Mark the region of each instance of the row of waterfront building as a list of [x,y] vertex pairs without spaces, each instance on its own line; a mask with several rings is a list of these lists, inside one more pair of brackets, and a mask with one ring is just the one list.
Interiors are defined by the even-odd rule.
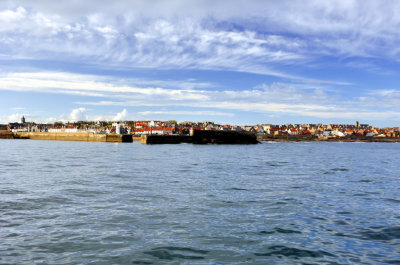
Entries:
[[108,134],[130,134],[139,136],[142,135],[152,135],[156,134],[161,135],[186,134],[190,134],[191,131],[200,130],[248,131],[253,133],[260,137],[304,136],[325,137],[339,137],[354,136],[399,138],[400,134],[399,127],[381,128],[371,126],[367,124],[359,124],[357,121],[354,125],[346,124],[287,124],[283,125],[265,124],[252,125],[250,126],[226,125],[217,124],[213,122],[194,122],[188,121],[184,122],[168,121],[156,121],[152,120],[134,121],[114,122],[102,121],[90,122],[84,121],[68,123],[57,122],[52,124],[39,124],[32,122],[26,122],[23,116],[20,123],[0,124],[0,130],[8,130],[14,132],[80,132],[88,132]]

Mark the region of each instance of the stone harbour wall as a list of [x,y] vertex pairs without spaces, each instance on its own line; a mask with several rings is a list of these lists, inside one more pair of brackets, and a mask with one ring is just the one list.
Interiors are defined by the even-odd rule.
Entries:
[[132,136],[128,135],[116,135],[96,134],[88,132],[67,133],[59,132],[22,132],[14,134],[15,138],[25,139],[42,140],[47,140],[70,141],[77,141],[98,142],[132,142]]
[[0,139],[14,139],[14,136],[12,132],[5,130],[0,130]]

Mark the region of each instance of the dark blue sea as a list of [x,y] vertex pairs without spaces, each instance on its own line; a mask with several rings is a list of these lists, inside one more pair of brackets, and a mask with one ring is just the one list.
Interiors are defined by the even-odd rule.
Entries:
[[0,264],[282,264],[400,264],[400,143],[340,143],[316,142],[286,143],[267,142],[257,145],[142,145],[138,143],[103,143],[23,140],[0,140]]

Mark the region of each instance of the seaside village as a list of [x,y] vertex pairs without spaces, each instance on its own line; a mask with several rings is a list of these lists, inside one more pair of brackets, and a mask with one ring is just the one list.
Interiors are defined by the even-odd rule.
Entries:
[[66,133],[87,132],[91,132],[95,134],[126,134],[135,136],[148,135],[188,135],[195,130],[212,130],[235,131],[246,131],[256,134],[258,139],[281,138],[303,138],[307,139],[318,138],[355,138],[359,137],[384,138],[399,138],[400,134],[399,127],[385,128],[379,128],[357,122],[353,125],[337,124],[330,124],[326,125],[320,124],[288,124],[282,125],[264,124],[244,126],[228,125],[217,124],[213,122],[192,122],[188,121],[182,122],[178,122],[174,120],[164,121],[145,120],[143,121],[123,121],[119,122],[101,121],[89,121],[69,122],[65,123],[61,122],[56,122],[52,124],[39,124],[27,121],[22,117],[20,122],[5,124],[0,124],[0,131],[6,131],[15,133],[22,132],[62,132]]

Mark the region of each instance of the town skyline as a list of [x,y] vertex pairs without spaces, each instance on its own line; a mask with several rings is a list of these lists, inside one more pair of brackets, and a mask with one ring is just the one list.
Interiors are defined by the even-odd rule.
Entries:
[[180,124],[191,123],[195,124],[202,123],[209,123],[221,125],[236,126],[244,126],[271,125],[285,126],[292,125],[321,125],[326,126],[333,125],[350,126],[354,126],[361,125],[361,127],[388,128],[399,128],[400,124],[392,126],[378,126],[367,122],[365,123],[361,123],[358,121],[354,121],[351,123],[334,123],[312,122],[297,123],[295,122],[285,122],[287,123],[279,122],[275,123],[266,121],[259,123],[249,123],[243,124],[218,122],[213,120],[180,120],[172,118],[164,120],[162,119],[151,119],[137,120],[122,119],[126,116],[118,113],[113,119],[105,120],[107,119],[101,120],[100,119],[94,120],[80,119],[72,120],[59,120],[43,122],[38,122],[34,120],[28,120],[24,115],[17,117],[13,118],[13,120],[9,122],[0,122],[0,125],[17,124],[46,124],[50,125],[57,124],[61,124],[65,125],[72,124],[90,124],[107,123],[111,124],[120,123],[153,122],[168,122],[174,124]]
[[111,7],[107,1],[66,2],[61,4],[50,1],[5,0],[0,3],[0,105],[0,124],[19,121],[21,116],[36,123],[52,123],[56,121],[103,120],[212,120],[217,123],[242,125],[267,123],[276,124],[352,124],[356,121],[380,127],[394,127],[400,125],[400,50],[398,46],[400,42],[400,1],[386,0],[382,2],[353,0],[321,1],[217,1],[203,0],[192,3],[183,0],[161,1],[115,1]]
[[[206,134],[231,133],[249,133],[261,141],[292,140],[290,141],[305,140],[336,140],[340,141],[344,140],[349,141],[398,141],[400,134],[400,127],[387,127],[381,128],[367,124],[360,124],[357,120],[353,125],[349,124],[267,124],[244,125],[219,124],[211,121],[196,122],[192,121],[178,122],[175,120],[163,121],[159,120],[131,121],[95,121],[57,122],[50,124],[38,124],[26,121],[24,115],[19,122],[6,124],[0,124],[0,131],[2,131],[4,137],[9,137],[14,134],[14,137],[30,137],[29,133],[41,135],[46,139],[53,136],[64,135],[73,139],[75,134],[80,133],[86,135],[123,135],[132,139],[139,139],[144,135],[155,135],[172,136],[176,137],[184,135],[188,135],[192,136],[195,131],[207,131]],[[28,132],[28,136],[20,135]]]

